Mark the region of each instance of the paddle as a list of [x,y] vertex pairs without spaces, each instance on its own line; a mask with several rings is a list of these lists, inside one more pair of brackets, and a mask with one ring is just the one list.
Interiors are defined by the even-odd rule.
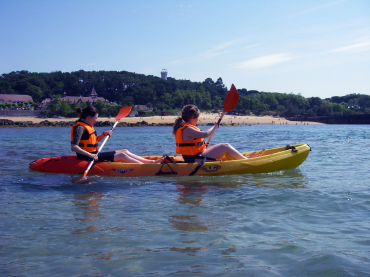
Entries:
[[[122,107],[119,112],[115,118],[116,122],[115,123],[111,129],[113,132],[113,130],[116,126],[121,118],[125,117],[129,114],[131,110],[131,106],[125,106],[127,107]],[[81,177],[79,181],[85,179],[89,171],[93,165],[95,161],[96,160],[92,160],[87,168],[84,172],[83,176]],[[97,152],[97,154],[101,151],[105,144],[108,138],[108,136],[106,136],[102,144],[99,148]]]
[[[234,109],[238,102],[239,98],[239,94],[237,90],[234,85],[235,84],[232,84],[230,90],[226,96],[224,102],[224,108],[222,113],[217,123],[219,125],[225,113]],[[212,133],[207,142],[208,143],[210,143],[210,141],[214,133]]]

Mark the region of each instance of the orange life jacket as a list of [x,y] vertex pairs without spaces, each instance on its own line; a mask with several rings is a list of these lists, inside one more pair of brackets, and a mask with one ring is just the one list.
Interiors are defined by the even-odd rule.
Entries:
[[176,132],[175,134],[176,146],[176,152],[177,154],[190,155],[194,155],[199,153],[206,149],[206,146],[203,138],[198,138],[193,140],[187,141],[183,141],[183,130],[187,127],[193,128],[199,131],[201,131],[200,129],[191,124],[187,123],[183,123],[180,127]]
[[79,125],[84,127],[88,133],[89,135],[89,139],[87,140],[83,140],[81,139],[78,145],[80,147],[88,152],[96,152],[98,149],[98,142],[96,132],[93,127],[83,122],[79,121],[78,120],[77,124],[73,125],[71,129],[71,141],[73,140],[73,136],[75,127]]

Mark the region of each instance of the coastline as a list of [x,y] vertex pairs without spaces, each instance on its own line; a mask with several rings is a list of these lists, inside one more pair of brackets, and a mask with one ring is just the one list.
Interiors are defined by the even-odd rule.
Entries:
[[[257,116],[253,115],[243,116],[225,115],[222,120],[220,124],[235,125],[313,125],[322,124],[324,123],[305,121],[291,121],[284,118],[279,117],[267,116]],[[147,122],[147,125],[166,125],[173,124],[177,116],[153,116],[151,117],[126,117],[121,119],[119,123],[135,124],[139,124],[143,122],[143,121]],[[0,120],[9,120],[14,122],[18,122],[38,124],[42,122],[46,121],[54,123],[77,121],[78,118],[46,118],[24,117],[1,117]],[[207,125],[215,123],[219,118],[218,114],[201,113],[199,118],[198,125]],[[110,122],[115,123],[115,117],[107,118],[109,117],[99,117],[97,122]]]

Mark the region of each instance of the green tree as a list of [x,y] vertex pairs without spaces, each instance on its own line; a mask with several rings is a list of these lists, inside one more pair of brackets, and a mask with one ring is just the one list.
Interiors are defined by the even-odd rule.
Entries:
[[343,105],[335,103],[331,104],[332,106],[332,111],[337,114],[342,114],[347,110],[346,107],[343,106]]
[[132,96],[127,96],[123,99],[122,104],[122,106],[130,106],[134,107],[134,100]]
[[67,102],[69,101],[61,101],[59,105],[59,114],[64,115],[62,116],[67,117],[73,114],[74,112],[71,107],[69,103]]
[[110,116],[114,117],[118,114],[121,107],[122,106],[115,105],[117,106],[110,106],[109,104],[108,109],[108,116]]
[[203,110],[208,110],[212,108],[212,101],[211,96],[209,92],[205,90],[205,88],[201,85],[197,90],[197,94],[201,95],[200,96],[199,102],[200,101],[202,102],[199,104],[200,108],[205,109]]
[[267,99],[267,103],[270,107],[270,108],[274,110],[276,109],[278,105],[278,101],[276,99],[274,95],[269,95],[269,97]]
[[39,102],[41,102],[43,97],[43,93],[39,87],[29,84],[28,84],[26,89],[24,93],[27,95],[30,95],[34,101]]
[[98,111],[100,116],[104,117],[109,116],[108,111],[109,110],[107,106],[103,101],[99,100],[94,104],[94,106]]
[[312,98],[308,98],[308,102],[310,107],[318,106],[316,107],[318,107],[322,105],[322,99],[318,97],[310,97]]
[[261,102],[257,100],[254,104],[252,111],[254,114],[259,115],[264,112],[269,110],[269,106],[268,105]]
[[326,101],[324,101],[323,100],[322,105],[319,106],[317,110],[317,115],[320,116],[324,116],[331,115],[333,113],[333,109],[331,105],[330,106],[330,102]]
[[221,98],[222,97],[216,96],[215,96],[212,102],[212,105],[214,109],[221,109],[219,108],[223,107],[223,102]]
[[172,97],[171,94],[167,93],[165,93],[160,97],[163,102],[167,105],[171,107],[172,107],[173,103]]
[[47,105],[48,112],[48,116],[50,116],[50,117],[54,115],[59,114],[59,108],[61,103],[60,99],[61,97],[60,95],[56,95]]
[[361,110],[365,110],[366,108],[370,108],[370,96],[368,95],[363,95],[358,98],[358,104]]
[[286,110],[286,108],[284,106],[280,105],[278,105],[276,109],[276,112],[278,116],[283,116],[285,114]]
[[182,108],[184,105],[184,99],[185,101],[184,92],[182,90],[178,89],[177,88],[173,95],[173,103],[175,108]]
[[187,90],[186,92],[185,90],[185,100],[184,98],[185,105],[190,104],[195,104],[196,106],[196,91],[191,90]]

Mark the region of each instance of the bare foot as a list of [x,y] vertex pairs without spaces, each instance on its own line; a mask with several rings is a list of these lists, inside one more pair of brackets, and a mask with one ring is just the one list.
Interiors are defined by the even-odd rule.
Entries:
[[153,160],[152,163],[161,163],[166,160],[166,159],[165,155],[164,157],[159,158],[161,159]]
[[256,152],[255,150],[254,152],[253,152],[247,156],[245,157],[248,158],[252,158],[253,156]]

